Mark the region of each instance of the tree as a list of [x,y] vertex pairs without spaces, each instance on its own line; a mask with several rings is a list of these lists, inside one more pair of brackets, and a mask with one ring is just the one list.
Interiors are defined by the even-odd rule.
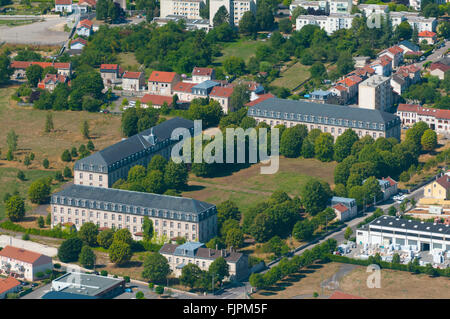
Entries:
[[252,11],[248,11],[243,14],[243,15],[240,21],[239,22],[239,31],[244,34],[249,35],[254,35],[257,31],[257,24],[256,19]]
[[131,259],[132,255],[131,247],[128,243],[121,240],[114,239],[110,247],[109,248],[109,257],[111,261],[117,265],[122,265],[126,263]]
[[28,192],[28,197],[32,203],[41,204],[43,204],[47,202],[49,198],[51,189],[50,188],[49,182],[46,178],[42,178],[33,182],[30,186]]
[[73,262],[78,260],[83,244],[82,240],[76,237],[74,237],[66,240],[62,243],[58,250],[58,258],[63,262]]
[[28,82],[31,87],[35,87],[37,86],[39,81],[42,79],[43,69],[42,67],[36,64],[34,64],[27,67],[26,71],[26,75]]
[[395,264],[400,264],[401,260],[400,259],[400,255],[398,253],[394,253],[393,257],[392,258],[392,263]]
[[272,237],[273,232],[272,228],[273,224],[269,215],[263,212],[264,213],[259,214],[254,218],[253,223],[250,229],[250,234],[254,237],[256,241],[261,242],[263,242],[267,240]]
[[230,97],[230,104],[233,108],[236,112],[236,110],[240,110],[244,105],[250,101],[250,94],[248,88],[243,84],[237,84],[233,89],[233,91]]
[[256,19],[258,26],[259,29],[268,31],[271,30],[274,24],[274,17],[272,9],[274,9],[269,5],[268,1],[260,1],[258,4],[256,12]]
[[332,160],[334,152],[333,149],[333,145],[334,141],[333,136],[329,133],[321,133],[317,139],[316,138],[314,150],[315,150],[315,156],[320,160],[324,162],[327,162]]
[[41,216],[39,216],[37,220],[38,227],[40,228],[44,228],[45,224],[44,218]]
[[140,183],[146,176],[146,170],[144,166],[140,165],[135,165],[129,170],[128,175],[127,182],[130,183],[136,183],[134,182]]
[[280,32],[287,33],[291,33],[292,31],[292,25],[290,20],[288,19],[290,18],[283,18],[285,19],[280,19],[278,22],[278,24]]
[[97,244],[106,249],[109,249],[113,241],[114,237],[114,230],[110,229],[103,229],[97,236]]
[[283,131],[281,136],[280,147],[280,153],[287,157],[294,158],[300,156],[302,147],[303,140],[307,135],[307,129],[305,125],[297,125],[293,127],[287,128]]
[[95,265],[96,260],[96,256],[92,250],[89,246],[83,246],[80,253],[79,258],[79,263],[84,267],[90,269],[94,267]]
[[87,245],[92,247],[96,245],[97,243],[98,229],[96,225],[94,223],[90,222],[85,222],[81,227],[78,233],[78,235],[83,242]]
[[185,188],[187,184],[188,174],[187,168],[184,163],[177,164],[171,160],[167,164],[165,169],[164,178],[166,184],[173,188],[177,190],[181,190]]
[[223,241],[220,237],[213,237],[207,244],[206,242],[206,247],[212,249],[222,249],[226,248],[225,244]]
[[146,241],[152,240],[154,228],[153,230],[153,224],[152,220],[147,217],[149,216],[144,216],[143,227],[143,234],[144,240],[148,240]]
[[358,142],[358,136],[355,131],[351,129],[346,129],[344,133],[337,137],[336,141],[334,145],[334,158],[337,162],[341,162],[351,154],[351,149],[353,145],[357,140]]
[[45,220],[45,224],[49,226],[51,225],[51,213],[48,213]]
[[302,203],[307,212],[311,213],[313,215],[317,214],[325,209],[331,196],[331,191],[328,184],[321,182],[316,179],[311,179],[306,183],[305,183],[301,190],[301,195]]
[[252,286],[258,289],[261,289],[266,287],[266,286],[263,275],[259,273],[252,273],[249,278],[249,282],[251,285]]
[[428,124],[422,121],[419,121],[414,124],[411,128],[407,130],[406,135],[406,139],[411,141],[415,143],[416,145],[420,145],[422,136],[425,132],[425,131],[429,129]]
[[233,228],[228,231],[226,235],[226,241],[225,239],[226,244],[228,247],[239,248],[243,246],[244,240],[244,235],[241,229],[237,228]]
[[227,220],[231,219],[235,220],[239,222],[241,218],[241,213],[238,208],[236,204],[232,201],[231,200],[227,200],[217,205],[217,220],[218,228],[220,229],[223,223]]
[[350,51],[345,51],[341,52],[338,59],[336,63],[337,65],[337,69],[340,74],[343,75],[347,74],[354,69],[354,62]]
[[147,168],[147,170],[148,172],[152,170],[157,170],[164,173],[165,172],[165,168],[167,164],[167,160],[162,156],[158,154],[157,154],[153,156]]
[[[10,79],[11,74],[13,73],[13,69],[10,66],[10,62],[9,58],[7,54],[3,54],[1,55],[0,56],[0,85],[3,85],[8,83]],[[0,0],[0,6],[3,5]]]
[[8,151],[9,149],[12,153],[13,152],[17,150],[18,139],[18,135],[15,132],[14,130],[10,130],[7,135],[7,141]]
[[310,74],[313,79],[322,79],[326,74],[326,69],[323,63],[317,62],[315,62],[311,67],[309,70]]
[[314,232],[314,225],[308,220],[302,220],[304,221],[299,221],[295,224],[293,229],[292,234],[297,240],[307,241],[307,240],[311,239]]
[[89,140],[86,147],[87,147],[88,150],[93,151],[95,150],[95,147],[92,141],[93,140]]
[[65,149],[61,156],[61,160],[66,162],[70,162],[72,159],[71,155],[69,150]]
[[45,130],[43,130],[47,133],[51,132],[54,128],[52,112],[48,112],[46,116]]
[[24,201],[20,196],[16,195],[12,196],[5,202],[5,206],[6,214],[10,221],[14,222],[21,221],[25,215],[25,206]]
[[66,178],[72,178],[72,172],[70,168],[66,166],[63,171],[63,176]]
[[213,18],[213,26],[216,27],[221,25],[225,23],[228,23],[229,19],[229,14],[225,6],[221,6],[217,11]]
[[349,227],[347,227],[344,234],[344,238],[347,240],[349,240],[351,236],[353,233],[352,229]]
[[141,183],[147,192],[152,193],[161,194],[165,192],[166,190],[166,186],[164,180],[164,176],[162,172],[158,170],[151,170],[147,175]]
[[142,277],[153,282],[163,282],[171,272],[170,267],[166,258],[157,252],[152,254],[148,255],[144,262],[144,269],[142,273]]
[[90,132],[89,128],[89,124],[87,120],[86,120],[84,121],[83,122],[81,127],[81,131],[82,135],[85,139],[89,139]]
[[225,71],[228,75],[239,76],[243,75],[245,72],[245,63],[243,59],[238,57],[232,56],[228,56],[223,62],[223,67]]
[[202,271],[197,265],[190,263],[184,267],[182,268],[182,272],[180,278],[180,283],[191,288],[192,288],[197,285],[197,284],[201,277]]
[[17,178],[22,181],[24,181],[26,179],[25,175],[23,171],[19,170],[17,174]]
[[49,167],[49,162],[47,158],[46,157],[43,161],[43,164],[42,164],[45,169],[48,169]]
[[395,32],[400,39],[407,40],[411,39],[411,38],[413,31],[411,25],[406,21],[404,21],[398,25],[395,30]]
[[437,135],[435,131],[431,129],[427,129],[423,134],[421,138],[421,144],[424,150],[431,151],[435,149],[437,145]]
[[121,241],[129,245],[131,245],[133,242],[132,236],[129,230],[125,228],[121,229],[120,229],[114,233],[114,241]]
[[221,284],[224,279],[224,278],[229,276],[229,266],[226,261],[223,257],[219,257],[210,264],[208,271],[210,274],[214,276],[214,280],[219,281]]

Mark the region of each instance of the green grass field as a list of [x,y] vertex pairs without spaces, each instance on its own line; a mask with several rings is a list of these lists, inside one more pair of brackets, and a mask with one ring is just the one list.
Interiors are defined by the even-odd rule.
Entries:
[[292,66],[282,73],[280,77],[271,82],[271,85],[282,87],[284,87],[290,90],[294,89],[296,87],[301,83],[309,78],[310,76],[309,70],[310,66],[305,66],[298,62]]
[[327,163],[323,163],[315,159],[307,159],[299,158],[295,159],[280,157],[280,164],[279,171],[273,175],[260,174],[260,168],[261,164],[257,164],[245,169],[243,169],[228,176],[212,178],[203,178],[190,175],[191,189],[183,193],[183,196],[189,197],[217,204],[229,199],[235,201],[239,208],[244,211],[249,207],[256,203],[264,200],[276,190],[283,190],[292,196],[296,196],[300,194],[301,186],[305,183],[312,177],[318,178],[326,181],[332,185],[335,162]]
[[[0,167],[0,219],[5,218],[5,207],[3,202],[3,198],[6,193],[12,194],[13,192],[18,191],[23,198],[27,197],[28,188],[32,182],[40,178],[50,176],[54,177],[55,172],[50,170],[23,170],[26,177],[26,181],[20,181],[17,177],[17,173],[20,169],[9,167]],[[26,201],[26,209],[28,213],[31,208],[31,203],[28,201]],[[56,184],[51,186],[53,190],[61,184]]]
[[223,55],[219,57],[214,61],[217,63],[221,63],[226,57],[233,56],[241,58],[247,63],[251,56],[254,56],[256,51],[257,46],[263,42],[255,40],[239,39],[238,41],[229,43],[225,43],[222,52]]
[[125,70],[130,71],[138,71],[140,64],[136,59],[134,53],[130,52],[126,53],[120,53],[118,56],[118,58],[120,62],[120,64]]

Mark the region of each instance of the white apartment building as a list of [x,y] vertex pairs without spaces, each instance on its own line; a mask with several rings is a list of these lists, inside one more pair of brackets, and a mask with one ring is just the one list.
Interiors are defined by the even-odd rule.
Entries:
[[290,4],[289,8],[292,15],[293,10],[298,7],[301,7],[307,10],[311,8],[317,11],[323,11],[328,14],[330,10],[329,2],[324,0],[321,0],[317,1],[294,1]]
[[420,16],[418,12],[405,12],[390,12],[390,17],[392,21],[392,27],[394,28],[404,21],[406,21],[410,24],[413,29],[416,28],[418,32],[426,31],[430,31],[434,32],[436,30],[437,22],[436,18],[427,18]]
[[165,18],[172,15],[178,16],[182,16],[188,19],[202,19],[200,15],[200,9],[206,6],[206,2],[202,0],[161,0],[160,9],[160,18]]
[[350,29],[355,15],[345,14],[333,14],[333,13],[328,16],[303,15],[298,16],[296,23],[296,30],[299,31],[304,26],[309,24],[318,25],[320,28],[326,30],[327,34],[331,34],[336,31],[342,29]]
[[209,15],[210,25],[213,25],[213,20],[215,15],[221,6],[224,6],[229,14],[229,23],[232,25],[238,26],[240,20],[245,12],[251,11],[256,15],[256,8],[257,4],[256,0],[210,0]]
[[352,5],[353,5],[351,0],[329,0],[330,13],[332,14],[336,13],[345,14],[345,13],[350,14],[352,9]]
[[373,14],[386,15],[389,11],[389,7],[386,5],[366,4],[361,4],[357,7],[362,11],[363,11],[366,17],[368,17]]
[[375,75],[371,77],[360,83],[358,90],[359,93],[358,98],[358,108],[374,109],[382,111],[388,111],[392,107],[393,103],[393,97],[392,88],[390,84],[390,78],[378,75]]
[[407,104],[399,104],[396,114],[400,117],[402,125],[411,126],[420,121],[427,123],[430,128],[436,131],[436,133],[443,134],[447,135],[450,134],[450,110],[439,109],[431,108],[426,108],[419,105]]

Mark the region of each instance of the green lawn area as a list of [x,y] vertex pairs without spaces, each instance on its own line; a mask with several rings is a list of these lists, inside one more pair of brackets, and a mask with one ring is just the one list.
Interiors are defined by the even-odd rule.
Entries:
[[271,82],[271,85],[282,87],[284,87],[290,90],[294,89],[296,87],[301,83],[309,78],[310,76],[309,70],[310,66],[305,66],[298,62],[292,66],[282,73],[280,77]]
[[[5,207],[3,202],[3,198],[6,193],[12,194],[13,192],[18,191],[23,198],[27,197],[28,188],[32,182],[40,178],[50,176],[54,177],[55,172],[50,170],[24,170],[25,175],[27,180],[21,182],[17,177],[17,173],[19,169],[11,167],[0,167],[0,219],[5,218]],[[26,201],[26,209],[28,213],[31,208],[31,203],[28,201]],[[61,184],[52,184],[52,191],[60,185]]]
[[254,56],[256,51],[257,46],[262,42],[255,40],[242,39],[237,40],[239,41],[228,43],[224,43],[224,47],[222,51],[222,56],[216,58],[215,63],[222,63],[226,57],[233,56],[241,58],[247,63],[251,56]]
[[326,181],[332,185],[334,177],[333,177],[335,162],[328,163],[324,163],[314,159],[310,159],[296,158],[296,159],[280,157],[280,164],[279,171],[273,175],[260,174],[260,168],[261,164],[255,164],[248,168],[243,169],[228,176],[212,178],[206,178],[196,177],[191,174],[189,179],[192,185],[189,190],[183,193],[183,196],[190,197],[217,204],[229,199],[235,201],[238,206],[241,210],[245,210],[253,204],[264,200],[276,190],[283,190],[292,196],[296,196],[300,194],[301,186],[308,181],[312,176]]
[[118,56],[119,62],[120,60],[120,65],[127,71],[138,71],[140,64],[136,59],[134,53],[130,52],[126,52],[128,53],[120,53]]

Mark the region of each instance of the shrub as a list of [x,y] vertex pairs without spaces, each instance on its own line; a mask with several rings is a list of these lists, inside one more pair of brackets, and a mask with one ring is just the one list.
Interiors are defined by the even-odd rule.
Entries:
[[47,158],[46,157],[43,161],[43,167],[46,169],[50,168],[49,167],[49,162]]
[[102,270],[100,273],[101,276],[108,276],[108,272],[106,270]]
[[72,170],[68,167],[66,166],[63,171],[63,176],[66,178],[72,178]]
[[37,278],[41,278],[45,276],[44,272],[37,272],[36,275]]
[[61,264],[57,263],[56,263],[52,266],[56,269],[60,269],[61,268]]
[[30,237],[28,233],[26,233],[22,235],[22,240],[30,240]]
[[124,276],[123,278],[127,284],[128,283],[130,282],[130,277],[128,276]]
[[164,292],[164,286],[158,286],[155,288],[155,292],[158,294],[162,295]]
[[70,162],[72,159],[72,157],[69,151],[69,150],[65,149],[61,156],[61,160],[66,162]]
[[136,294],[136,299],[144,299],[144,293],[142,291],[138,291]]
[[24,181],[26,178],[24,172],[20,170],[19,172],[18,170],[17,177],[18,179],[22,181]]

